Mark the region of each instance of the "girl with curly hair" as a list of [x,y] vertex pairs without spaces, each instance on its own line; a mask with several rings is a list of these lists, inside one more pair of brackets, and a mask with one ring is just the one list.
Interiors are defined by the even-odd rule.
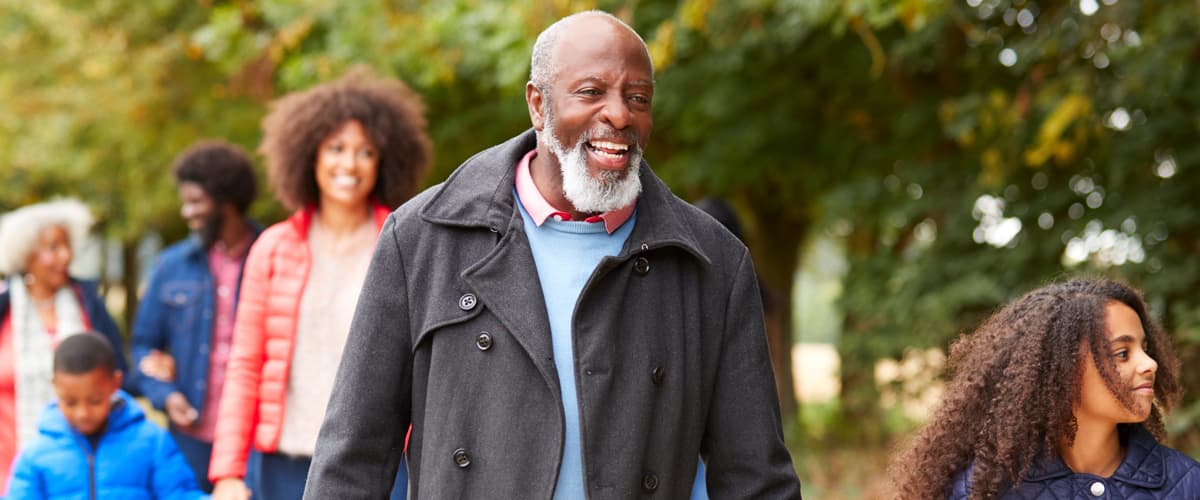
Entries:
[[[388,214],[417,190],[432,158],[421,99],[402,82],[356,72],[336,81],[278,99],[262,123],[264,135],[258,150],[266,159],[269,181],[280,201],[296,211],[290,218],[266,229],[252,246],[245,265],[224,390],[220,402],[209,475],[214,484],[214,498],[247,498],[249,482],[255,497],[268,500],[300,498],[357,299],[381,227]],[[401,467],[396,496],[403,497],[406,481],[405,468]],[[251,441],[258,453],[249,475],[246,481]]]
[[1154,324],[1138,291],[1109,280],[1077,280],[1041,287],[1008,304],[984,322],[973,335],[963,336],[950,347],[950,377],[943,400],[928,424],[917,433],[909,448],[895,458],[889,470],[898,499],[937,499],[1200,498],[1200,463],[1159,443],[1164,437],[1163,414],[1179,401],[1178,361],[1166,335]]

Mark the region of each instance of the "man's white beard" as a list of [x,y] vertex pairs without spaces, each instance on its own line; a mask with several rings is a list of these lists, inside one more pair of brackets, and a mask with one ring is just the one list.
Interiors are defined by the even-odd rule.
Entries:
[[602,213],[626,207],[635,201],[641,190],[641,185],[639,173],[642,156],[641,146],[634,142],[628,151],[629,163],[624,172],[605,170],[598,172],[599,178],[594,177],[588,173],[586,143],[593,135],[591,131],[585,132],[571,149],[567,150],[557,138],[553,125],[554,119],[548,114],[542,134],[550,151],[558,160],[562,176],[562,186],[565,197],[577,211],[585,213]]

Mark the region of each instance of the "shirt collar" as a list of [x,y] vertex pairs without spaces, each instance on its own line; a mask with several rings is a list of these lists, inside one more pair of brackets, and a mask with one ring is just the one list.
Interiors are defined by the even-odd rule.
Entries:
[[[536,156],[538,150],[534,149],[527,153],[518,163],[515,178],[516,189],[520,202],[537,226],[541,226],[549,217],[554,217],[559,220],[568,221],[572,220],[570,213],[554,208],[543,196],[535,185],[530,169],[531,160]],[[627,206],[584,219],[588,223],[604,222],[606,231],[611,234],[630,218],[636,205],[636,199]]]

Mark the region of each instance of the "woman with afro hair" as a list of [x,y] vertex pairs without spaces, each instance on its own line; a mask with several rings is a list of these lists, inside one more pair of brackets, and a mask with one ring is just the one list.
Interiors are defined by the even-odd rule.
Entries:
[[[276,101],[262,123],[264,135],[258,150],[266,159],[269,182],[281,203],[295,211],[291,217],[266,229],[252,247],[246,261],[225,384],[220,403],[209,475],[215,486],[213,498],[247,498],[253,488],[254,499],[300,499],[358,296],[380,229],[389,213],[416,192],[430,164],[432,153],[420,98],[399,80],[378,78],[357,70],[339,80],[286,96]],[[404,498],[407,475],[401,465],[394,497]],[[258,456],[248,461],[252,440]]]
[[894,459],[889,471],[898,499],[939,499],[1200,498],[1200,463],[1159,443],[1164,437],[1163,414],[1179,400],[1178,361],[1166,335],[1154,324],[1139,293],[1124,285],[1108,280],[1075,280],[1041,287],[1008,304],[984,322],[974,334],[962,337],[951,346],[948,384],[941,405],[905,451]]

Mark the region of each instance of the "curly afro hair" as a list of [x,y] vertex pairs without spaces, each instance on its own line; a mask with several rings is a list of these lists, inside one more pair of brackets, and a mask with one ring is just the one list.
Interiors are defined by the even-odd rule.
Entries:
[[362,124],[379,153],[377,180],[371,195],[375,201],[390,208],[396,208],[416,192],[432,162],[432,144],[426,132],[425,108],[419,96],[400,80],[389,78],[376,78],[367,69],[357,68],[338,80],[286,95],[273,103],[269,113],[262,121],[263,137],[257,151],[265,157],[269,182],[280,202],[290,209],[319,204],[320,198],[315,176],[317,150],[324,139],[348,121],[355,120]]
[[971,499],[996,499],[1020,480],[1037,462],[1056,456],[1059,443],[1072,443],[1076,432],[1072,406],[1081,400],[1081,381],[1086,361],[1095,359],[1097,368],[1112,394],[1128,408],[1134,406],[1118,374],[1110,353],[1105,306],[1114,301],[1127,305],[1137,314],[1145,331],[1146,353],[1159,364],[1154,383],[1156,397],[1148,420],[1135,424],[1117,424],[1120,435],[1127,436],[1134,426],[1142,426],[1160,440],[1164,437],[1163,414],[1177,404],[1181,391],[1178,378],[1179,363],[1166,335],[1152,321],[1140,294],[1126,285],[1106,280],[1076,280],[1041,287],[1005,306],[984,322],[973,335],[961,336],[951,347],[949,363],[950,376],[942,402],[927,425],[916,434],[908,449],[896,456],[888,470],[898,498],[945,498],[956,475],[972,464]]
[[242,148],[222,140],[206,140],[197,143],[190,147],[177,158],[173,167],[173,173],[177,184],[188,182],[198,184],[212,200],[219,204],[227,202],[233,203],[239,212],[244,214],[257,195],[257,180],[250,157]]

